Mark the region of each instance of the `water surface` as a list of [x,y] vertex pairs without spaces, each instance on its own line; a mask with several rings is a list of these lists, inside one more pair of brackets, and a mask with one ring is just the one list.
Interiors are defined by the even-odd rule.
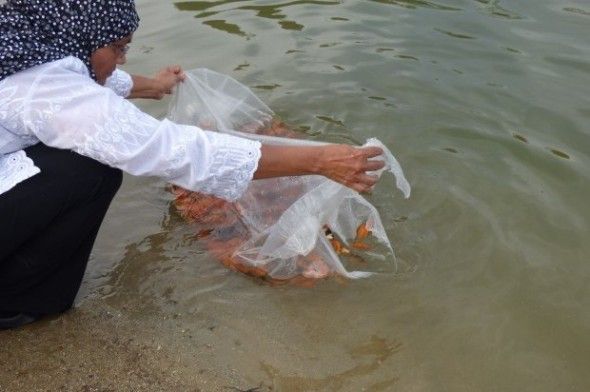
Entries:
[[[590,391],[588,364],[590,357],[590,240],[590,185],[590,3],[580,0],[524,0],[517,2],[493,0],[259,1],[184,1],[138,0],[143,26],[136,34],[126,70],[147,74],[173,61],[187,68],[206,67],[228,74],[248,85],[286,121],[308,130],[309,138],[359,144],[369,137],[378,137],[396,153],[413,187],[412,199],[405,201],[387,177],[370,199],[379,209],[402,268],[398,274],[388,274],[346,284],[330,281],[311,289],[269,287],[223,268],[205,252],[192,229],[173,213],[164,184],[157,180],[127,178],[100,234],[80,300],[99,299],[135,318],[153,320],[175,318],[178,328],[155,327],[153,335],[178,346],[185,353],[210,353],[211,371],[233,375],[246,384],[274,390],[409,391]],[[154,116],[165,116],[166,103],[139,103]]]

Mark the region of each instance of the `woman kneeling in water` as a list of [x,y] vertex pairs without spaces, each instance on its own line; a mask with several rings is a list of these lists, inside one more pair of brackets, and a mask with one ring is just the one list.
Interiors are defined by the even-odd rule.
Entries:
[[361,192],[369,190],[378,180],[367,173],[381,168],[383,163],[368,159],[383,153],[379,148],[357,148],[345,145],[314,147],[285,147],[261,145],[260,143],[153,118],[126,100],[126,96],[159,98],[183,78],[180,68],[165,69],[153,80],[134,76],[135,85],[131,87],[130,77],[115,68],[124,63],[126,51],[139,22],[133,0],[94,1],[90,0],[8,0],[0,9],[0,217],[0,329],[12,328],[32,322],[45,315],[63,312],[70,308],[78,291],[96,235],[111,202],[121,183],[123,171],[135,175],[157,176],[183,188],[217,196],[229,201],[237,200],[253,179],[297,175],[320,174]]

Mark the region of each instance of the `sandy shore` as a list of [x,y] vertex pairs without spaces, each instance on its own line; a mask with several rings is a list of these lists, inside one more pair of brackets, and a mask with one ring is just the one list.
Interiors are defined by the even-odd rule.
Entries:
[[[136,319],[111,308],[103,301],[86,301],[83,306],[58,317],[54,317],[17,330],[0,332],[0,391],[210,391],[233,391],[246,390],[267,391],[273,388],[262,385],[250,385],[238,375],[218,369],[211,369],[211,362],[207,352],[212,348],[205,344],[198,350],[181,349],[182,342],[160,338],[161,334],[149,333],[155,330],[162,330],[162,324],[167,324],[165,328],[174,328],[175,319]],[[195,340],[195,336],[187,335],[186,340]]]

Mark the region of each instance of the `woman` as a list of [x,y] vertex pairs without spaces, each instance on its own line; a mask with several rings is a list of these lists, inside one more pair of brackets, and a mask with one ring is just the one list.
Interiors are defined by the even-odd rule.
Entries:
[[131,174],[156,176],[187,189],[208,193],[230,200],[237,200],[252,179],[295,175],[320,174],[360,191],[366,191],[376,183],[377,178],[367,173],[381,168],[383,163],[368,160],[382,153],[378,148],[361,149],[343,145],[319,147],[278,147],[175,124],[167,120],[160,121],[144,113],[123,98],[127,95],[159,98],[181,78],[180,68],[165,69],[154,80],[134,77],[135,86],[130,89],[129,76],[115,71],[118,64],[124,63],[126,50],[139,21],[133,0],[96,1],[92,0],[8,0],[0,10],[0,329],[11,328],[33,322],[44,315],[62,312],[70,308],[80,285],[96,235],[110,203],[121,183],[121,169]]

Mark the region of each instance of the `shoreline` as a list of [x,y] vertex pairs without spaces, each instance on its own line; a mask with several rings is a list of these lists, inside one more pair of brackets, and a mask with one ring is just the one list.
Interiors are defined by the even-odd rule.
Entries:
[[[3,364],[0,368],[0,391],[46,391],[50,390],[81,391],[135,391],[139,390],[160,391],[178,390],[187,391],[221,391],[246,389],[259,386],[245,386],[247,381],[238,376],[223,369],[212,369],[208,356],[199,349],[194,352],[177,347],[172,334],[165,340],[161,333],[153,333],[156,329],[160,330],[164,324],[167,331],[173,331],[174,319],[159,320],[155,317],[136,319],[131,315],[110,307],[102,300],[84,300],[82,306],[71,310],[59,316],[50,317],[16,330],[0,331],[0,355]],[[260,387],[258,391],[273,390]],[[204,345],[202,350],[209,350],[208,345]]]

